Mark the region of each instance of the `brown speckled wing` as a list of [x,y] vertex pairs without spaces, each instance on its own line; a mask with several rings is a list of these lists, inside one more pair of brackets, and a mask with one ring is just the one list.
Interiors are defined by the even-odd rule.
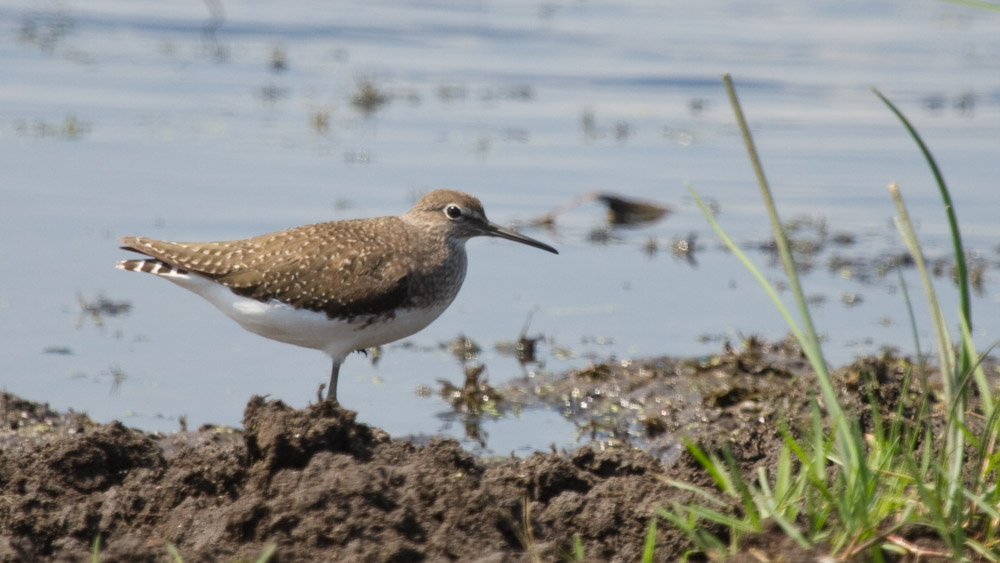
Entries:
[[[262,301],[277,300],[295,307],[325,313],[331,318],[354,318],[360,315],[390,315],[407,301],[409,295],[408,256],[398,251],[391,242],[401,237],[386,236],[388,230],[402,229],[395,218],[372,219],[314,224],[238,241],[198,243],[175,243],[142,238],[121,239],[127,246],[184,270],[210,278],[226,286],[239,295]],[[384,236],[375,237],[377,231]]]

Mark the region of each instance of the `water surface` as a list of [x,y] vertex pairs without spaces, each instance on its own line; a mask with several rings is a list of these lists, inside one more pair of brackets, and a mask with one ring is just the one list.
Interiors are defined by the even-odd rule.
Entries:
[[[675,212],[658,224],[605,231],[604,209],[588,203],[558,216],[554,231],[526,231],[560,248],[559,257],[502,241],[472,240],[466,286],[449,311],[426,330],[385,351],[376,367],[354,355],[341,370],[340,398],[363,419],[396,434],[465,434],[437,394],[418,396],[418,385],[439,389],[438,378],[461,383],[462,366],[441,344],[463,334],[479,343],[491,383],[617,358],[707,354],[750,333],[779,339],[786,330],[759,287],[719,245],[683,187],[688,183],[718,205],[720,222],[748,248],[768,240],[766,218],[718,76],[732,72],[784,218],[805,217],[856,237],[850,246],[827,245],[803,284],[816,299],[815,318],[834,364],[890,344],[912,353],[906,311],[894,278],[863,280],[825,267],[833,254],[872,261],[902,251],[886,186],[899,182],[931,259],[949,255],[946,224],[931,174],[902,127],[869,90],[876,85],[909,115],[931,147],[950,184],[967,245],[984,264],[986,284],[974,301],[976,338],[984,346],[998,338],[996,183],[1000,167],[1000,17],[943,2],[617,2],[337,3],[196,3],[36,2],[0,1],[0,121],[2,280],[0,284],[0,382],[7,391],[148,429],[175,430],[182,415],[191,427],[206,423],[237,424],[250,394],[270,394],[298,407],[313,399],[329,368],[327,357],[247,334],[200,299],[158,279],[115,271],[118,236],[139,234],[173,240],[233,239],[318,221],[404,212],[422,192],[443,186],[479,195],[494,222],[523,224],[590,191],[612,192],[671,205]],[[530,411],[487,423],[489,449],[501,453],[575,444],[573,428],[554,411]],[[516,339],[531,312],[530,335],[543,335],[538,364],[525,367],[495,351],[496,343]],[[362,79],[392,99],[367,116],[350,102]],[[95,321],[79,305],[101,297],[131,304],[129,314]],[[672,256],[671,243],[695,234],[696,262]],[[957,309],[953,286],[944,275],[936,280],[947,315]],[[923,349],[931,346],[925,306],[917,302]],[[768,264],[767,252],[752,252],[759,263]]]

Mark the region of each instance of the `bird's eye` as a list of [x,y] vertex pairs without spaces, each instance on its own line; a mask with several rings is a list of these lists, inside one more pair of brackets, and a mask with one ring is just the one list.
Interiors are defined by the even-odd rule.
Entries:
[[450,204],[445,209],[445,214],[451,219],[457,219],[463,216],[462,209],[458,205]]

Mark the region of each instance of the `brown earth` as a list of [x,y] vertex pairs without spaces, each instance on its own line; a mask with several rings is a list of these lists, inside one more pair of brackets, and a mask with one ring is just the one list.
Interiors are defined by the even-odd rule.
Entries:
[[[41,406],[5,394],[0,399],[4,426],[0,443],[0,561],[77,561],[90,559],[95,540],[99,539],[100,561],[171,561],[171,545],[187,561],[253,561],[274,545],[272,561],[499,561],[567,561],[577,534],[589,561],[639,561],[648,528],[657,508],[691,500],[691,494],[664,484],[663,477],[709,486],[709,475],[684,451],[667,464],[642,450],[625,447],[608,451],[586,446],[571,453],[537,453],[525,459],[481,460],[464,451],[454,440],[435,439],[421,446],[389,437],[384,431],[356,422],[353,412],[322,403],[297,411],[278,401],[252,397],[245,410],[242,430],[211,428],[162,436],[140,432],[116,423],[96,425],[80,414],[56,414]],[[723,391],[701,393],[706,424],[684,432],[710,450],[726,445],[746,475],[773,464],[781,440],[776,421],[807,409],[812,381],[810,374],[786,372],[789,362],[799,365],[794,353],[780,347],[765,352],[748,348],[744,353],[730,352],[699,363]],[[597,386],[608,384],[608,377],[664,380],[676,376],[680,365],[662,359],[629,366],[607,366],[597,383],[590,371],[565,376]],[[867,369],[890,390],[900,370],[870,358],[841,373],[845,398],[863,393],[850,374]],[[754,556],[770,553],[787,562],[816,560],[777,535],[749,541]],[[690,544],[661,519],[656,536],[656,561],[673,561],[683,556]],[[646,412],[642,423],[656,436],[677,431],[669,421],[652,425]],[[761,409],[763,403],[780,407]]]

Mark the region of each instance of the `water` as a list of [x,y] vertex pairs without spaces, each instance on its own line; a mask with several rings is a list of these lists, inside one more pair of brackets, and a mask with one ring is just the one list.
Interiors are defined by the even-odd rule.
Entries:
[[[986,290],[974,300],[977,341],[985,345],[998,338],[996,180],[1000,171],[1000,17],[944,2],[701,2],[694,6],[659,2],[610,2],[300,3],[292,7],[266,2],[176,4],[0,1],[0,124],[2,279],[0,283],[0,384],[13,393],[147,429],[174,430],[183,415],[191,427],[205,423],[238,424],[249,394],[270,394],[298,407],[310,401],[330,368],[323,354],[274,343],[244,332],[200,299],[158,279],[115,271],[118,236],[139,234],[182,241],[238,238],[316,221],[404,212],[418,194],[440,186],[479,195],[493,221],[525,223],[592,190],[667,203],[676,212],[655,225],[615,230],[609,244],[590,243],[591,232],[603,225],[604,211],[592,203],[559,215],[555,232],[527,232],[560,248],[559,257],[501,241],[473,240],[466,286],[446,315],[402,346],[389,346],[375,368],[356,355],[342,369],[340,396],[361,418],[396,434],[466,434],[437,395],[417,396],[418,384],[438,389],[438,378],[461,383],[462,367],[440,344],[463,333],[478,342],[492,384],[529,374],[516,361],[495,352],[495,343],[515,339],[533,311],[529,334],[544,334],[538,370],[560,371],[611,358],[705,354],[719,350],[719,339],[754,333],[778,339],[786,330],[761,290],[718,243],[685,191],[685,181],[719,205],[719,219],[734,238],[750,246],[768,239],[766,218],[718,76],[732,72],[783,216],[824,218],[831,231],[854,233],[859,243],[826,252],[804,282],[808,293],[825,299],[814,311],[834,364],[891,344],[912,351],[905,310],[894,280],[863,284],[821,267],[832,253],[869,259],[901,250],[886,185],[899,182],[931,258],[949,254],[946,225],[930,172],[900,124],[869,91],[876,85],[915,121],[949,181],[967,244],[985,264]],[[488,448],[503,454],[576,443],[572,427],[552,411],[530,411],[486,424]],[[130,314],[96,322],[82,313],[77,295],[131,303]],[[393,100],[367,117],[349,102],[360,80],[369,80]],[[695,233],[697,266],[670,256],[670,243]],[[936,281],[946,314],[956,311],[954,289],[943,276]],[[932,343],[924,305],[917,303],[924,349]],[[662,250],[651,258],[642,249],[651,238]],[[286,69],[274,70],[276,51]],[[844,295],[862,297],[849,308]]]

